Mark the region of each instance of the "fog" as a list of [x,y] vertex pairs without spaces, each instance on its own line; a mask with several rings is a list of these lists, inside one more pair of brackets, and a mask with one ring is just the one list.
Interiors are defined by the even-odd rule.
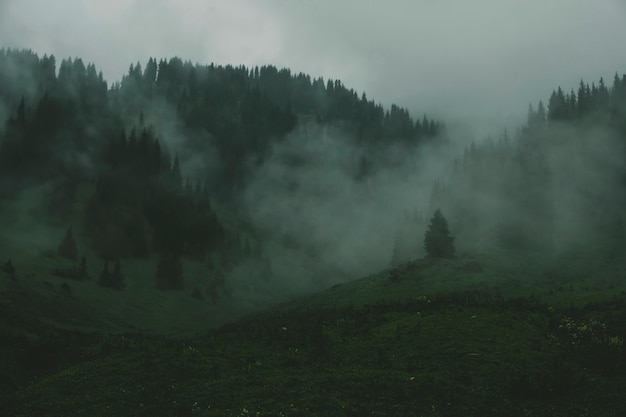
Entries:
[[[10,109],[9,110],[4,102],[5,101],[0,100],[0,120],[6,120],[9,118],[11,114]],[[5,128],[4,123],[0,126],[0,134],[2,134]]]
[[509,254],[540,254],[543,261],[568,259],[561,267],[565,269],[578,260],[586,258],[585,264],[575,264],[579,272],[585,271],[589,277],[608,278],[607,265],[622,256],[619,242],[623,237],[625,217],[622,208],[626,200],[623,185],[624,174],[623,157],[626,152],[623,140],[617,132],[592,121],[572,125],[553,122],[533,134],[530,138],[487,140],[472,147],[457,162],[457,167],[453,175],[442,178],[442,186],[433,199],[434,206],[442,208],[449,221],[450,229],[456,237],[457,253],[490,253],[504,249],[512,250]]
[[[283,142],[275,146],[270,157],[253,175],[244,195],[243,204],[253,223],[265,234],[279,238],[288,246],[300,252],[302,263],[311,266],[318,276],[314,280],[325,282],[354,278],[390,266],[397,231],[407,214],[428,206],[432,181],[446,171],[445,159],[429,160],[425,155],[434,156],[425,149],[394,148],[381,150],[382,155],[368,156],[364,150],[350,143],[340,129],[306,126],[295,131]],[[358,179],[359,171],[367,159],[380,166],[364,179]],[[415,247],[415,256],[419,251],[420,247]]]
[[[58,61],[71,55],[96,64],[110,83],[121,80],[131,63],[176,56],[195,62],[254,66],[269,64],[327,79],[336,79],[388,107],[392,102],[408,108],[415,119],[425,114],[445,122],[448,128],[440,146],[393,147],[382,150],[355,146],[341,126],[305,124],[274,145],[261,164],[249,163],[248,183],[238,192],[237,206],[265,239],[263,253],[271,260],[275,283],[301,290],[314,285],[329,285],[386,268],[396,261],[423,255],[422,240],[425,224],[435,207],[443,207],[461,251],[491,249],[509,238],[500,231],[549,227],[552,241],[561,251],[588,235],[598,223],[585,221],[602,215],[602,209],[592,203],[609,196],[618,184],[621,149],[612,132],[589,126],[579,130],[553,125],[545,134],[553,139],[550,144],[538,143],[535,155],[517,151],[527,146],[511,133],[508,145],[491,145],[482,138],[514,131],[524,123],[529,102],[548,101],[548,93],[560,85],[566,91],[576,88],[581,77],[590,83],[626,71],[626,58],[618,40],[626,39],[626,10],[620,1],[557,0],[548,2],[428,1],[357,2],[353,1],[286,2],[277,0],[185,1],[117,0],[105,3],[71,0],[52,3],[35,0],[0,0],[0,38],[4,47],[27,48],[39,54],[54,54]],[[210,132],[186,129],[172,105],[156,99],[144,108],[145,124],[154,128],[166,151],[180,158],[184,177],[208,178],[221,166]],[[523,154],[532,167],[545,171],[546,184],[532,175],[519,196],[513,189],[520,181],[522,165],[515,162]],[[90,165],[80,154],[67,154],[79,165]],[[474,141],[479,156],[463,156]],[[18,87],[28,92],[28,74],[17,74],[25,83]],[[0,99],[0,119],[5,120],[9,113]],[[443,185],[440,195],[432,196],[435,182]],[[127,126],[136,125],[135,115],[128,115]],[[403,247],[401,259],[396,259],[399,241]],[[453,172],[455,158],[462,171]],[[622,216],[611,212],[613,220]]]
[[278,0],[191,0],[179,1],[117,0],[106,2],[67,0],[52,3],[40,0],[2,0],[0,4],[0,38],[5,47],[30,48],[39,53],[52,53],[59,59],[78,55],[88,62],[94,62],[110,82],[121,79],[131,62],[146,62],[149,57],[178,57],[195,62],[254,66],[270,64],[323,77],[342,80],[344,84],[387,105],[394,103],[408,108],[415,114],[434,114],[451,123],[464,123],[480,136],[518,123],[525,114],[527,103],[536,101],[557,85],[575,85],[581,79],[611,78],[614,72],[626,69],[626,60],[620,40],[626,38],[626,8],[621,0],[492,1],[488,0],[467,1],[395,0],[384,3],[354,0],[305,2],[289,2]]
[[[394,261],[394,246],[403,235],[406,245],[402,260],[413,259],[424,254],[422,242],[425,224],[415,222],[414,215],[429,216],[433,183],[452,174],[453,158],[460,156],[469,144],[467,137],[452,129],[445,134],[459,135],[452,141],[448,136],[428,139],[420,146],[394,144],[370,148],[354,142],[354,133],[343,126],[309,121],[300,124],[283,139],[276,141],[261,163],[250,160],[243,189],[234,190],[234,199],[227,208],[238,213],[252,225],[264,258],[271,262],[272,286],[276,291],[305,292],[353,279],[391,267]],[[193,181],[209,177],[219,169],[221,162],[217,157],[215,138],[207,132],[187,129],[173,107],[158,98],[144,108],[145,124],[155,130],[164,147],[173,156],[178,154],[183,175]],[[230,279],[245,282],[241,277],[241,268],[235,268]],[[248,267],[247,275],[254,276]]]
[[623,139],[614,132],[605,128],[592,125],[575,131],[571,126],[555,126],[550,133],[551,140],[546,146],[547,163],[551,176],[551,195],[554,207],[556,240],[562,247],[587,245],[600,235],[606,238],[616,237],[622,228],[624,219],[622,207],[624,202],[623,182],[624,178],[623,159],[626,152]]

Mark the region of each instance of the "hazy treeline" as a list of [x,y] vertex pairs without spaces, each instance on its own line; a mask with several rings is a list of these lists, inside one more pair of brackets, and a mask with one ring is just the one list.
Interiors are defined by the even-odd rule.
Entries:
[[[132,64],[121,82],[108,86],[93,64],[85,65],[80,58],[62,60],[58,67],[53,56],[40,57],[30,51],[0,50],[0,115],[6,120],[0,138],[0,192],[7,199],[32,182],[55,180],[48,215],[60,223],[71,221],[79,187],[91,184],[79,229],[102,259],[159,256],[159,270],[179,275],[181,259],[196,259],[220,271],[245,264],[293,280],[301,276],[308,279],[353,277],[422,255],[425,224],[437,207],[446,215],[458,250],[498,248],[515,251],[548,251],[595,247],[614,253],[624,239],[624,216],[621,209],[625,200],[626,77],[616,75],[611,86],[581,82],[577,91],[554,90],[547,103],[529,107],[527,123],[510,136],[506,133],[470,146],[460,155],[443,123],[423,117],[415,119],[404,109],[392,104],[389,110],[335,80],[325,80],[269,66],[253,68],[194,64],[175,58]],[[180,288],[180,280],[162,279],[158,286]]]
[[[229,268],[248,259],[260,259],[265,242],[276,238],[281,245],[290,245],[289,237],[296,236],[294,248],[315,251],[329,240],[311,241],[305,230],[296,225],[285,233],[267,228],[270,220],[252,214],[262,212],[266,203],[280,207],[287,198],[272,186],[259,190],[264,178],[278,166],[287,167],[286,177],[294,179],[290,191],[306,189],[295,184],[322,168],[311,157],[311,145],[333,155],[328,161],[341,173],[342,180],[365,187],[383,170],[406,158],[404,150],[414,151],[444,132],[444,124],[424,117],[414,120],[407,110],[394,105],[388,110],[343,85],[340,81],[318,79],[269,66],[251,68],[192,64],[177,58],[133,64],[119,83],[108,86],[100,71],[78,58],[63,59],[58,66],[54,56],[39,57],[29,50],[0,50],[0,115],[5,121],[0,136],[0,193],[10,199],[30,184],[53,181],[51,200],[46,202],[50,219],[67,226],[78,217],[85,219],[75,230],[86,237],[92,249],[103,259],[159,256],[158,268],[174,275],[180,271],[180,258],[203,260],[212,268]],[[214,209],[215,203],[234,214],[238,224],[224,224]],[[78,192],[86,183],[91,190],[79,216],[76,212]],[[180,281],[166,279],[157,284],[162,287],[180,288]],[[333,225],[315,222],[310,227],[329,230]],[[264,195],[256,201],[249,198],[259,192]],[[338,196],[331,186],[329,201]],[[291,196],[312,198],[316,195],[304,196],[289,192]],[[266,260],[259,269],[269,271]],[[271,216],[285,216],[278,209]],[[323,260],[318,267],[329,268]],[[346,202],[351,209],[355,202]]]
[[[148,122],[171,137],[186,136],[188,146],[217,156],[211,160],[209,154],[199,170],[210,177],[213,190],[228,195],[232,186],[242,186],[251,173],[268,158],[274,145],[295,128],[297,122],[319,124],[341,129],[342,138],[359,147],[370,149],[377,145],[386,147],[392,143],[418,144],[441,133],[444,128],[442,123],[426,118],[413,120],[407,110],[393,104],[389,110],[346,87],[338,80],[313,79],[304,73],[292,74],[289,69],[278,69],[272,66],[259,67],[203,65],[184,62],[179,58],[157,60],[151,58],[144,67],[139,63],[132,65],[120,83],[114,84],[110,91],[111,98],[132,121],[144,112]],[[174,122],[176,126],[165,126],[164,115],[167,122]]]
[[[340,126],[350,138],[361,144],[381,142],[386,145],[395,141],[418,143],[424,139],[437,136],[443,129],[443,124],[425,117],[413,121],[407,110],[394,105],[388,110],[350,89],[337,80],[314,79],[302,73],[295,75],[288,70],[267,66],[253,68],[194,64],[175,58],[158,61],[152,57],[143,69],[140,63],[130,66],[128,74],[109,88],[93,64],[85,65],[80,58],[62,60],[57,71],[55,56],[39,57],[31,51],[0,50],[0,94],[4,116],[8,119],[3,142],[5,162],[12,162],[32,174],[35,164],[41,172],[52,167],[54,157],[85,152],[90,159],[106,142],[145,118],[146,125],[155,129],[167,143],[180,143],[179,135],[207,139],[217,154],[220,168],[214,174],[214,184],[242,180],[247,163],[262,161],[272,143],[293,129],[298,118]],[[38,143],[26,152],[15,144],[22,140]],[[45,153],[46,146],[54,146],[56,152],[48,152],[46,161],[37,159],[36,152]],[[166,128],[165,123],[177,125],[174,132]],[[68,169],[68,161],[60,161],[64,169]]]
[[543,251],[547,253],[572,250],[604,252],[608,256],[618,256],[626,238],[625,219],[623,208],[626,201],[626,75],[621,78],[616,73],[612,86],[608,88],[602,79],[596,84],[589,85],[582,80],[577,92],[564,93],[560,87],[551,93],[547,107],[540,101],[537,106],[529,105],[527,124],[511,137],[505,132],[496,139],[489,138],[478,144],[472,144],[455,162],[453,175],[436,183],[432,191],[432,207],[442,207],[449,216],[454,230],[459,235],[458,242],[477,248],[501,248],[519,251]]

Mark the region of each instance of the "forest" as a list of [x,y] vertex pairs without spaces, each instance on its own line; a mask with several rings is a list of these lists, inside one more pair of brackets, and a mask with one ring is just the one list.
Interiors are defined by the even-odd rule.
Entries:
[[[386,107],[340,82],[271,66],[253,67],[192,63],[177,57],[132,63],[119,82],[109,84],[95,66],[78,57],[61,59],[27,50],[0,49],[0,276],[5,302],[1,303],[2,349],[16,373],[3,383],[1,400],[19,415],[45,415],[10,398],[42,395],[66,414],[70,408],[54,394],[58,368],[84,372],[79,356],[95,361],[114,357],[125,363],[142,350],[150,349],[159,361],[180,350],[175,335],[203,334],[183,341],[183,354],[167,366],[173,373],[171,387],[213,370],[225,385],[230,371],[252,386],[269,377],[263,363],[308,374],[322,387],[320,363],[353,371],[363,390],[383,391],[387,404],[370,404],[382,416],[430,410],[437,415],[502,415],[524,405],[544,416],[581,412],[574,399],[593,385],[618,387],[626,385],[624,298],[626,255],[626,74],[547,91],[548,100],[528,104],[528,118],[520,126],[477,140],[468,140],[439,119],[394,105]],[[505,373],[488,361],[489,375],[470,364],[459,371],[439,357],[435,344],[444,328],[472,339],[470,317],[489,317],[491,324],[478,327],[515,359]],[[219,394],[214,410],[185,394],[172,394],[187,405],[167,405],[170,415],[249,415],[254,408]],[[626,406],[595,387],[586,402],[601,405],[593,415],[618,415]],[[256,415],[285,415],[290,400],[268,403],[256,391]],[[291,409],[291,415],[323,415],[330,410],[309,390],[305,408]],[[430,397],[416,401],[397,372],[415,374]],[[337,379],[336,385],[353,393],[342,399],[356,408],[357,391]],[[338,341],[347,343],[374,365],[360,364]],[[488,348],[476,339],[465,355],[486,355]],[[146,416],[156,409],[144,406],[153,400],[133,385]],[[413,353],[407,345],[428,334],[430,344]],[[144,375],[157,373],[154,363],[146,359]],[[446,371],[428,369],[426,355]],[[497,403],[496,396],[511,394],[511,403]],[[523,354],[509,346],[524,339]],[[549,380],[543,372],[548,362],[554,371]],[[59,355],[37,359],[46,349]],[[38,377],[44,385],[24,388]],[[452,316],[466,326],[448,324]],[[600,357],[613,358],[613,369]],[[218,351],[230,359],[214,359]]]
[[[210,264],[232,264],[235,259],[259,257],[264,241],[256,235],[266,231],[253,225],[246,238],[239,230],[251,220],[240,204],[244,190],[278,145],[300,125],[310,130],[339,129],[343,145],[351,148],[350,160],[342,161],[351,180],[360,182],[393,162],[380,151],[397,145],[416,150],[423,142],[434,141],[444,133],[444,124],[424,117],[414,121],[406,110],[394,105],[388,110],[343,85],[340,81],[314,79],[304,74],[292,75],[288,69],[193,65],[178,58],[157,61],[151,58],[145,65],[132,64],[120,83],[108,86],[93,64],[85,65],[80,58],[62,60],[57,71],[55,56],[39,57],[30,51],[2,50],[0,79],[7,117],[0,144],[0,190],[4,199],[15,198],[24,187],[42,181],[54,183],[46,215],[51,220],[80,232],[93,254],[104,261],[133,257],[159,256],[159,265],[179,271],[180,257],[205,261]],[[229,230],[221,223],[212,206],[213,200],[237,216],[241,224]],[[75,224],[76,190],[89,184],[94,188],[84,205],[81,224]],[[297,150],[281,157],[290,170],[297,171],[307,157]],[[182,275],[159,286],[182,289]],[[299,231],[289,230],[281,239]]]

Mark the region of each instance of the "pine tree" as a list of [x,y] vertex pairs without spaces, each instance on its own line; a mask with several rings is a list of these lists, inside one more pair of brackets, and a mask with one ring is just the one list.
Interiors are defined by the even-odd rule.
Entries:
[[579,86],[577,100],[577,104],[578,116],[581,117],[585,116],[588,113],[590,105],[589,100],[590,100],[589,93],[589,86],[585,84],[583,80],[581,79]]
[[119,289],[123,289],[125,286],[124,281],[124,277],[121,271],[121,265],[119,259],[115,261],[113,272],[111,276],[111,283],[112,288]]
[[543,102],[540,100],[538,104],[536,115],[536,122],[539,126],[543,126],[545,124],[546,120],[546,111]]
[[102,286],[108,287],[110,286],[111,276],[108,265],[108,260],[105,260],[104,266],[102,271],[99,277],[98,284]]
[[568,115],[568,110],[565,95],[560,87],[555,91],[553,91],[550,97],[548,107],[548,119],[552,121],[561,121],[566,119]]
[[115,262],[112,273],[109,269],[108,260],[106,260],[98,281],[98,284],[105,287],[114,289],[121,290],[125,287],[123,275],[121,271],[121,265],[119,259]]
[[178,155],[175,155],[174,163],[170,174],[172,180],[172,184],[176,193],[180,193],[183,189],[183,180],[179,160]]
[[530,103],[528,107],[527,116],[527,125],[531,130],[534,126],[536,117],[536,113],[532,105],[532,103]]
[[58,248],[58,255],[65,258],[76,261],[78,257],[76,244],[73,235],[71,226],[69,227],[66,232],[65,236]]
[[85,256],[82,256],[78,272],[79,279],[84,280],[89,278],[89,275],[87,269]]
[[156,288],[163,290],[178,290],[183,289],[182,264],[179,256],[172,253],[163,252],[159,257],[156,273]]
[[14,275],[16,271],[14,266],[12,263],[11,259],[8,259],[6,263],[2,264],[0,267],[0,271],[2,271],[10,275]]
[[454,241],[454,237],[450,236],[447,221],[442,214],[440,209],[437,209],[428,226],[428,229],[425,233],[424,246],[429,256],[440,258],[453,258],[455,253]]
[[15,121],[16,126],[23,130],[24,129],[26,128],[25,106],[24,98],[23,96],[18,107],[17,114]]

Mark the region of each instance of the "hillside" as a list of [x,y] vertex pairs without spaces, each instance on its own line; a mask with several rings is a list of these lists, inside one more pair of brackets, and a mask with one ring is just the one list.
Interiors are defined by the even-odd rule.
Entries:
[[460,416],[622,416],[626,411],[626,351],[626,212],[626,76],[615,76],[612,86],[581,82],[576,93],[555,89],[547,104],[530,105],[526,123],[514,132],[470,143],[449,133],[444,122],[413,116],[396,104],[386,108],[336,80],[325,80],[270,66],[256,67],[191,64],[175,57],[133,64],[120,82],[109,86],[94,66],[74,57],[56,64],[56,57],[0,49],[0,109],[4,109],[0,139],[0,410],[10,416],[141,415],[152,416]]
[[9,338],[18,360],[12,365],[37,375],[31,382],[15,381],[16,395],[4,397],[3,408],[15,416],[134,415],[264,416],[371,415],[459,415],[620,416],[626,409],[622,394],[626,384],[626,366],[622,334],[626,325],[626,293],[623,281],[592,287],[584,282],[557,282],[530,276],[525,279],[503,276],[491,259],[476,257],[447,261],[427,260],[415,261],[386,272],[334,287],[321,293],[242,320],[207,333],[182,337],[151,336],[134,332],[108,335],[59,331],[45,336]]
[[[0,131],[0,220],[7,232],[0,241],[0,256],[17,261],[17,268],[40,277],[56,269],[67,272],[84,261],[92,281],[123,288],[126,296],[141,285],[165,291],[184,291],[215,302],[236,291],[248,292],[247,297],[261,298],[259,287],[271,287],[269,298],[282,299],[285,293],[301,293],[327,285],[319,279],[326,275],[336,283],[388,265],[390,256],[383,250],[367,265],[347,264],[343,254],[325,252],[329,246],[342,246],[347,253],[354,247],[345,231],[363,227],[384,211],[390,216],[379,232],[390,247],[400,213],[411,209],[409,201],[395,208],[393,216],[377,195],[384,188],[403,195],[411,185],[388,187],[415,164],[415,155],[446,141],[443,123],[424,117],[414,118],[396,104],[387,109],[335,80],[325,80],[270,66],[258,68],[193,64],[176,57],[132,64],[121,82],[109,86],[93,64],[86,64],[79,58],[64,58],[59,64],[54,56],[39,56],[31,51],[2,49],[0,53],[0,97],[6,121]],[[50,259],[69,230],[76,245],[74,264]],[[100,281],[102,272],[119,261],[125,282]],[[355,206],[363,207],[361,218],[352,216]],[[28,260],[43,254],[49,258],[32,263]],[[374,241],[362,251],[375,251]],[[300,270],[293,280],[293,268]]]

